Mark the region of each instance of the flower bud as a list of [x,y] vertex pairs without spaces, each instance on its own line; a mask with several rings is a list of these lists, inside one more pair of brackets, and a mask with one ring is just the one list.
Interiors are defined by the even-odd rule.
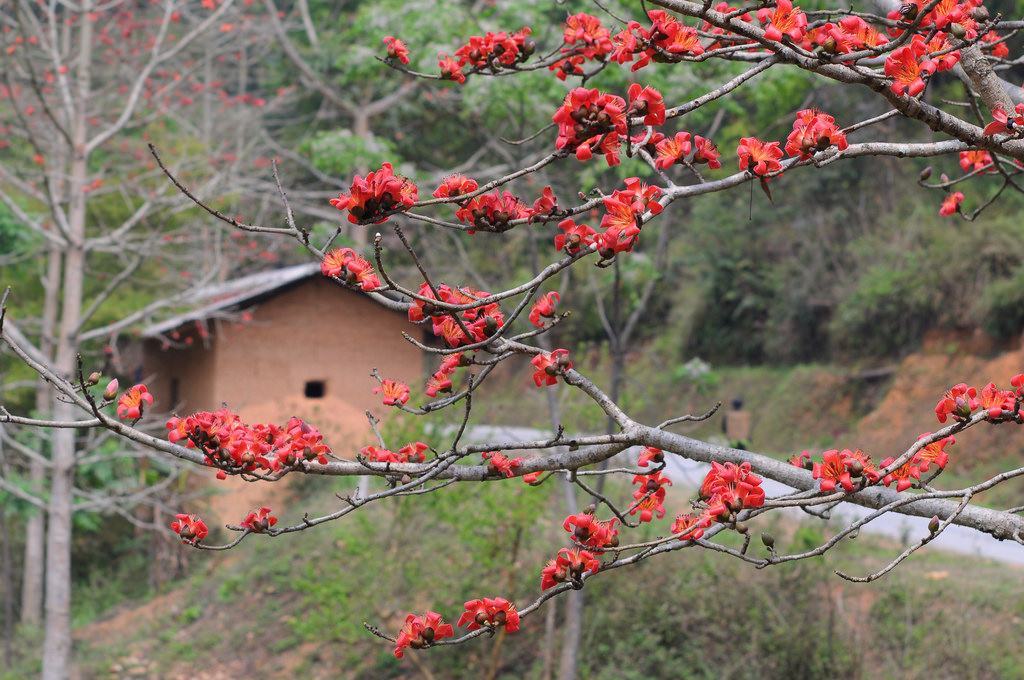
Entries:
[[737,532],[741,534],[745,534],[749,531],[747,525],[741,522],[737,522],[734,527]]
[[940,520],[937,516],[933,516],[930,520],[928,525],[929,533],[934,534],[938,532],[940,524]]
[[435,634],[433,628],[428,627],[421,632],[421,636],[427,643],[431,642],[434,638]]
[[119,383],[117,378],[113,378],[107,385],[104,390],[103,397],[106,400],[110,400],[114,399],[117,395],[119,390]]
[[762,533],[761,538],[762,542],[767,549],[773,549],[775,544],[775,540],[772,534],[768,533]]
[[928,180],[932,174],[932,166],[927,166],[919,173],[919,180],[924,181]]
[[969,16],[977,22],[982,22],[987,21],[990,17],[989,11],[984,5],[980,5],[970,10]]
[[91,386],[96,385],[99,381],[102,375],[98,372],[92,372],[86,381],[87,386]]
[[966,33],[966,29],[962,24],[958,23],[952,23],[950,26],[950,32],[956,37],[961,39],[965,37]]

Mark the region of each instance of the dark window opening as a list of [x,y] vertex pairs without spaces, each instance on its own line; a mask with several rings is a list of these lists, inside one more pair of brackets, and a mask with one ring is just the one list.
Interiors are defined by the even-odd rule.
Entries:
[[317,399],[323,398],[325,396],[326,388],[325,382],[321,380],[314,380],[305,382],[304,394],[306,398]]

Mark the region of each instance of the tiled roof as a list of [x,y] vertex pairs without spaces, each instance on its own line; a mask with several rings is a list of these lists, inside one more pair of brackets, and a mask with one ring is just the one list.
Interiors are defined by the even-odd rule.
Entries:
[[188,323],[210,318],[223,312],[242,307],[251,302],[281,289],[309,278],[319,273],[319,263],[314,262],[255,273],[225,282],[211,285],[199,290],[192,301],[197,305],[192,310],[144,328],[141,333],[142,337],[158,337]]

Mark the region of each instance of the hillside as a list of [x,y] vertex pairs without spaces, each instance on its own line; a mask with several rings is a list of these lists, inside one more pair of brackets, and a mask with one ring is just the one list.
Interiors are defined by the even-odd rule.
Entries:
[[[363,620],[396,630],[406,609],[436,608],[453,618],[462,601],[494,586],[526,603],[536,596],[539,568],[562,539],[547,518],[558,513],[550,490],[488,484],[484,490],[455,490],[450,494],[411,499],[282,541],[249,541],[230,554],[192,554],[186,579],[147,601],[124,604],[78,630],[82,677],[268,678],[296,675],[315,678],[448,677],[543,677],[548,624],[542,616],[528,619],[517,636],[418,655],[396,664],[388,647],[361,629]],[[586,594],[602,603],[587,613],[584,669],[588,678],[628,678],[669,672],[680,677],[1020,677],[1024,654],[1011,636],[1021,617],[1019,573],[1012,567],[925,550],[887,578],[868,587],[839,580],[830,573],[835,567],[865,573],[885,562],[897,547],[863,535],[854,548],[840,547],[824,561],[757,571],[722,556],[686,552],[648,563],[636,576],[611,573],[589,583]],[[953,382],[1004,379],[1024,366],[1024,351],[963,355],[947,337],[900,361],[883,380],[863,378],[865,371],[822,366],[714,369],[699,380],[663,379],[659,390],[675,384],[684,397],[675,401],[697,410],[710,399],[728,399],[740,389],[754,415],[754,443],[782,455],[805,446],[858,445],[882,458],[935,424],[931,411],[938,396]],[[983,474],[991,465],[1022,453],[1008,428],[975,428],[957,446],[947,484]],[[292,512],[331,506],[334,492],[313,480],[278,490],[275,502]],[[771,527],[783,545],[809,544],[821,535],[820,522]],[[511,380],[498,400],[519,395],[519,409],[504,411],[534,425],[544,414]],[[229,492],[213,501],[217,509],[240,507],[251,500]],[[960,597],[948,597],[951,583],[971,584]],[[1020,487],[999,492],[998,503],[1019,497]],[[672,495],[670,513],[685,504],[686,491]],[[450,518],[469,515],[475,520],[464,527]],[[701,426],[705,434],[717,432],[717,422]],[[567,404],[568,417],[585,419]],[[651,418],[661,415],[655,407],[645,406]]]

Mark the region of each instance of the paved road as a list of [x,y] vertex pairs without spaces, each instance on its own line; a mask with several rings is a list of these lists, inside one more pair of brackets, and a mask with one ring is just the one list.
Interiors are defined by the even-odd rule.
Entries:
[[[983,533],[966,527],[951,525],[925,549],[936,547],[958,553],[976,556],[1024,566],[1024,546],[1010,541],[998,541]],[[927,534],[928,519],[892,513],[887,513],[866,525],[860,530],[870,533],[888,536],[907,544],[917,540]],[[671,492],[679,498],[674,507],[683,507],[684,500],[700,483],[709,468],[709,465],[669,455],[666,473],[675,482]],[[466,440],[472,442],[503,441],[535,441],[550,437],[550,432],[527,427],[483,426],[471,426],[466,433]],[[833,521],[848,523],[869,514],[870,510],[849,504],[833,510]],[[763,485],[768,496],[778,496],[794,491],[790,487],[765,478]],[[796,520],[811,519],[807,514],[797,508],[787,508],[782,511]],[[635,459],[640,449],[625,452]]]

